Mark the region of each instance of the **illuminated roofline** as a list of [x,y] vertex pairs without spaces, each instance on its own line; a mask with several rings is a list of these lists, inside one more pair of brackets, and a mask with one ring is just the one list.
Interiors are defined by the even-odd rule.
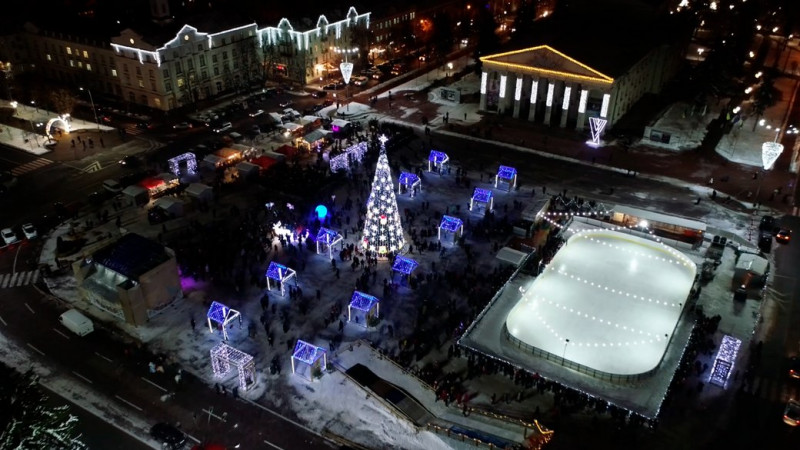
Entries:
[[[559,75],[567,77],[595,81],[610,84],[614,82],[614,79],[547,45],[541,45],[528,48],[480,57],[480,60],[484,63],[494,64],[511,68],[516,68],[539,73]],[[562,71],[546,69],[530,66],[520,64],[503,62],[493,60],[497,58],[528,52],[538,51],[538,50],[547,49],[587,70],[598,75],[596,77],[580,75]]]

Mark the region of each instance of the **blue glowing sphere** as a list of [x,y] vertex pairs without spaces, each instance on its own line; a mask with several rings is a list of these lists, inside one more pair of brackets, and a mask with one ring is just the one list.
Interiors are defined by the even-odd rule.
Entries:
[[318,205],[315,209],[315,211],[319,219],[322,219],[326,217],[328,212],[326,206],[322,205]]

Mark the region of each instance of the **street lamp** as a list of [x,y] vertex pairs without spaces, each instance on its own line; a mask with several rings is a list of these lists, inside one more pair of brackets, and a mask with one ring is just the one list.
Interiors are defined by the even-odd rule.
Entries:
[[94,115],[94,116],[98,131],[100,130],[99,121],[97,115],[97,111],[95,107],[95,105],[93,101],[93,97],[90,89],[84,89],[83,87],[79,87],[79,90],[88,92],[90,99],[90,101]]
[[569,339],[565,339],[564,349],[562,355],[562,365],[565,360],[565,355],[567,348],[568,345],[570,341]]

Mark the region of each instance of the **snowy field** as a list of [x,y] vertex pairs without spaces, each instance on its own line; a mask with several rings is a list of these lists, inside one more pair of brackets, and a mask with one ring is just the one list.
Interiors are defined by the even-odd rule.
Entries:
[[509,314],[506,323],[510,333],[526,344],[602,372],[618,375],[634,375],[647,372],[657,367],[667,347],[692,285],[696,270],[695,264],[675,250],[645,239],[612,231],[596,230],[573,235],[556,255],[542,274],[525,289],[525,293]]

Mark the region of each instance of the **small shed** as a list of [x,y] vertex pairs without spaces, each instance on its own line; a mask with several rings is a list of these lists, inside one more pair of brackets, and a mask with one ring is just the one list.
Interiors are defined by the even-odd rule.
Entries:
[[251,163],[252,162],[242,161],[235,166],[239,174],[240,178],[245,179],[257,176],[261,169],[259,165]]
[[283,119],[281,115],[277,113],[273,112],[269,112],[271,113],[268,113],[268,117],[273,121],[275,125],[279,125],[283,123]]
[[208,167],[215,169],[224,166],[225,162],[225,158],[219,156],[215,154],[208,154],[203,159],[203,163]]
[[311,115],[307,115],[300,118],[298,122],[305,127],[307,131],[310,131],[320,127],[322,123],[321,117]]
[[184,205],[182,201],[174,197],[166,196],[158,199],[154,202],[154,206],[163,210],[171,217],[182,217],[184,210]]
[[188,196],[196,199],[202,202],[212,201],[213,196],[213,188],[207,185],[200,183],[191,183],[185,191]]
[[148,190],[142,186],[136,185],[132,185],[125,188],[122,192],[125,197],[129,199],[136,205],[141,205],[145,204],[149,201],[149,197]]
[[329,132],[325,130],[317,129],[307,134],[298,140],[300,145],[309,147],[310,148],[315,148],[319,147],[324,144],[324,140]]
[[279,162],[277,159],[264,155],[256,158],[250,161],[253,164],[257,165],[261,171],[265,171],[271,168],[271,167]]
[[734,275],[734,283],[739,286],[744,288],[755,287],[763,285],[769,272],[770,265],[768,260],[758,255],[750,253],[741,253],[736,263]]
[[497,259],[504,262],[512,265],[515,267],[519,267],[525,260],[528,255],[527,253],[508,247],[502,247],[498,252],[496,256]]

